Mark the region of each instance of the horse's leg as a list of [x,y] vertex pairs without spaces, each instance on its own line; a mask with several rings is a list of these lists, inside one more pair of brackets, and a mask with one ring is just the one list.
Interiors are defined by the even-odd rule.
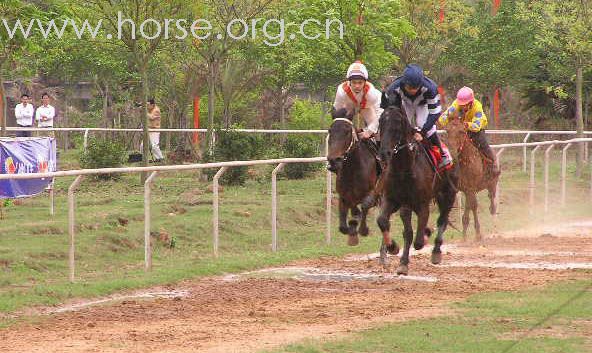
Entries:
[[497,213],[496,196],[497,189],[497,185],[499,178],[500,177],[496,177],[493,181],[489,182],[487,187],[489,200],[490,200],[490,205],[489,209],[491,215],[495,215]]
[[397,244],[391,239],[390,234],[390,224],[389,220],[392,213],[397,211],[400,207],[400,205],[394,203],[389,200],[383,200],[380,213],[377,219],[377,223],[381,231],[383,236],[382,243],[380,250],[380,263],[385,266],[387,265],[387,252],[396,255],[399,250]]
[[339,202],[339,231],[343,234],[348,234],[349,232],[349,228],[347,225],[347,221],[348,207],[347,207],[344,199],[340,197]]
[[419,208],[416,212],[418,220],[417,221],[417,226],[416,235],[414,243],[414,248],[417,250],[421,250],[425,245],[425,238],[427,226],[429,219],[429,201],[424,204],[419,206]]
[[449,221],[449,216],[454,204],[456,196],[456,191],[451,188],[446,188],[437,194],[437,202],[440,214],[437,220],[437,224],[438,230],[434,245],[432,252],[431,262],[434,264],[439,264],[442,260],[442,254],[441,247],[443,243],[443,235],[448,225]]
[[480,223],[478,217],[478,203],[476,195],[476,193],[472,193],[468,195],[467,196],[467,206],[469,207],[473,214],[474,224],[474,226],[476,233],[477,240],[481,241],[481,236]]
[[467,230],[469,225],[470,219],[470,209],[468,203],[468,192],[464,192],[465,197],[464,208],[462,219],[463,229],[463,239],[466,240],[467,238]]
[[405,207],[400,210],[400,217],[403,223],[404,228],[403,230],[404,246],[404,250],[400,260],[400,263],[396,271],[398,275],[408,275],[409,255],[410,248],[413,240],[412,216],[412,212],[410,208]]
[[360,215],[360,210],[357,206],[353,206],[351,209],[351,213],[352,219],[350,219],[348,223],[349,228],[348,235],[349,233],[348,241],[348,245],[353,246],[355,246],[359,244],[358,232],[357,228],[359,223]]
[[369,235],[369,229],[367,223],[367,217],[369,210],[369,208],[368,208],[363,205],[361,207],[361,218],[360,222],[359,231],[360,235],[365,236]]

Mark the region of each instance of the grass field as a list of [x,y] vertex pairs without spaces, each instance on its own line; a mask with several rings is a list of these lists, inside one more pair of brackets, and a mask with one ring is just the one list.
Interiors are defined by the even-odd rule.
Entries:
[[456,315],[411,321],[399,324],[391,324],[356,333],[338,340],[325,342],[313,341],[288,346],[272,353],[386,353],[390,352],[411,353],[417,352],[428,353],[478,353],[562,353],[566,352],[583,353],[592,351],[592,341],[586,334],[592,327],[592,281],[569,281],[546,287],[515,293],[501,292],[475,295],[464,301],[454,305]]
[[[221,213],[220,258],[212,256],[212,226],[211,195],[208,191],[208,183],[201,182],[194,172],[161,174],[156,180],[152,205],[152,229],[154,233],[154,270],[148,274],[143,271],[143,192],[138,175],[125,175],[118,181],[98,182],[89,178],[85,180],[77,193],[76,284],[68,283],[67,253],[68,249],[66,190],[74,178],[59,178],[56,183],[56,213],[53,218],[48,215],[48,198],[43,196],[25,200],[4,209],[4,219],[0,221],[0,312],[10,312],[34,305],[59,303],[69,298],[99,296],[126,289],[171,283],[188,278],[232,272],[285,263],[297,259],[356,252],[363,253],[376,251],[380,241],[373,213],[369,218],[371,237],[362,240],[357,248],[346,247],[344,238],[337,230],[337,216],[334,209],[333,243],[329,246],[324,243],[325,221],[325,181],[323,173],[305,180],[280,180],[279,185],[279,253],[271,253],[270,208],[270,167],[258,167],[250,181],[243,187],[225,187],[221,195]],[[528,215],[528,176],[520,171],[522,162],[510,151],[505,151],[500,214],[496,226],[498,231],[517,229],[540,222],[576,219],[590,214],[587,178],[582,181],[569,180],[569,209],[563,209],[553,206],[551,213],[545,216],[539,204],[533,216]],[[556,151],[551,171],[553,204],[559,196],[560,155]],[[482,227],[486,233],[494,230],[493,218],[487,214],[486,194],[481,193]],[[537,203],[542,202],[542,165],[538,165]],[[77,168],[72,155],[64,155],[61,169]],[[394,234],[400,240],[399,220],[396,215],[393,219]],[[446,235],[447,239],[459,238],[460,234],[451,228]],[[455,209],[452,218],[457,227],[461,226]]]

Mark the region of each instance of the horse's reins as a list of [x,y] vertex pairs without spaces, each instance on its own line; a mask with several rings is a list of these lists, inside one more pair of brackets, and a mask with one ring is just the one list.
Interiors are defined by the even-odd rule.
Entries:
[[355,128],[354,123],[350,120],[346,118],[336,118],[333,120],[333,124],[335,121],[344,121],[351,125],[352,135],[351,139],[350,144],[344,153],[343,157],[344,161],[346,160],[349,153],[352,149],[355,144],[358,140],[358,137]]

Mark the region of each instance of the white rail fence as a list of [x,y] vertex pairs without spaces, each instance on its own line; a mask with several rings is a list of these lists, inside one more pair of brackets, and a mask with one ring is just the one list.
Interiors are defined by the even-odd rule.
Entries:
[[[239,161],[183,165],[124,168],[114,168],[92,169],[61,171],[46,173],[18,174],[0,174],[0,180],[16,180],[45,178],[52,179],[59,177],[76,176],[75,181],[68,187],[68,225],[70,241],[69,254],[69,278],[73,283],[75,276],[75,192],[84,177],[90,175],[121,173],[140,173],[147,172],[151,173],[144,183],[144,223],[145,270],[149,271],[152,266],[152,253],[150,237],[151,221],[151,188],[158,173],[167,172],[219,168],[213,179],[213,254],[218,257],[219,233],[219,179],[228,168],[242,166],[277,165],[272,174],[272,213],[271,218],[273,251],[278,251],[277,212],[277,175],[283,166],[292,163],[315,163],[326,162],[326,157],[316,157],[314,158],[292,158],[265,160]],[[326,226],[325,239],[328,244],[331,240],[331,216],[332,182],[331,172],[327,172],[326,187]],[[53,205],[53,200],[49,203]]]
[[[141,132],[144,130],[137,128],[124,128],[120,129],[106,128],[34,128],[8,127],[7,131],[19,131],[42,132],[52,131],[61,132],[84,132],[83,147],[86,150],[88,143],[89,136],[91,132]],[[529,141],[531,137],[539,135],[576,135],[578,131],[570,130],[546,130],[542,131],[538,130],[486,130],[485,133],[492,135],[524,135],[523,142],[525,143]],[[290,130],[268,129],[237,129],[232,131],[247,133],[270,134],[309,134],[326,135],[328,130]],[[151,132],[186,133],[207,133],[208,129],[150,129]],[[523,172],[527,172],[527,146],[523,147]],[[586,141],[585,154],[584,159],[588,161],[588,144]],[[216,142],[216,130],[213,131],[213,141]],[[592,135],[592,131],[585,131],[583,135]],[[439,134],[446,133],[442,130],[438,130]]]
[[[277,175],[287,163],[317,163],[326,162],[326,157],[294,158],[211,163],[183,165],[92,169],[61,171],[46,173],[22,174],[0,174],[0,180],[13,180],[77,176],[68,189],[68,218],[70,243],[69,252],[69,281],[75,281],[75,192],[84,176],[117,173],[151,173],[144,183],[144,223],[145,270],[149,271],[152,267],[152,251],[150,238],[151,220],[151,187],[159,173],[219,168],[213,179],[213,216],[212,220],[213,230],[213,254],[218,257],[219,237],[219,179],[229,168],[241,166],[276,165],[272,173],[271,189],[272,194],[271,215],[272,251],[278,251],[277,206]],[[535,162],[536,152],[542,147],[546,147],[544,165],[544,196],[545,213],[549,207],[549,175],[550,151],[556,146],[562,146],[561,199],[561,204],[565,205],[566,196],[567,152],[571,146],[579,144],[592,142],[592,138],[579,138],[563,141],[551,141],[524,143],[502,144],[492,146],[497,152],[497,163],[500,163],[503,152],[510,148],[522,148],[535,147],[531,152],[529,195],[531,213],[534,207],[535,179]],[[325,240],[329,245],[331,241],[332,205],[332,173],[326,172],[326,221]],[[590,187],[590,199],[592,202],[592,174],[591,172]]]

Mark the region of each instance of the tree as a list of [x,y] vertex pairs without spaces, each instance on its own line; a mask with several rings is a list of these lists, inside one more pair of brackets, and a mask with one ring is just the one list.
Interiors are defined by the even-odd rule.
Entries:
[[[558,2],[547,0],[529,3],[524,9],[523,15],[531,20],[537,28],[537,43],[540,49],[546,53],[544,60],[549,66],[552,73],[560,78],[568,77],[573,83],[575,89],[571,90],[575,97],[575,120],[579,137],[584,137],[583,92],[584,72],[592,67],[592,14],[589,2],[585,0],[569,0]],[[584,161],[584,144],[578,144],[577,171],[578,176],[582,176]]]
[[[4,33],[6,26],[0,30],[0,129],[1,127],[0,135],[5,135],[6,129],[7,112],[6,99],[4,88],[4,71],[10,63],[11,64],[13,73],[19,71],[23,68],[17,64],[21,63],[26,57],[30,57],[39,49],[38,42],[39,38],[35,36],[36,28],[29,32],[29,38],[19,28],[16,22],[18,19],[26,32],[27,25],[34,19],[41,21],[47,19],[47,13],[42,11],[34,4],[21,0],[5,0],[0,3],[0,17],[8,26],[12,33]],[[26,70],[34,71],[33,67],[29,66],[24,68]],[[45,5],[51,6],[51,1]]]
[[[118,33],[116,43],[122,44],[130,53],[132,63],[140,78],[140,97],[144,105],[143,130],[143,158],[144,166],[148,166],[148,157],[150,153],[150,147],[147,110],[148,95],[150,91],[148,73],[150,63],[158,49],[162,47],[164,37],[161,32],[157,34],[157,27],[162,31],[162,25],[157,25],[153,22],[176,17],[181,11],[186,2],[181,0],[171,0],[163,2],[158,0],[90,0],[86,2],[93,6],[93,10],[105,19],[112,33]],[[134,23],[120,26],[119,19],[130,19]],[[142,28],[148,29],[144,33],[140,33]]]
[[454,41],[452,46],[444,55],[439,65],[456,67],[456,71],[465,74],[456,76],[460,84],[470,86],[481,92],[489,92],[489,101],[493,104],[493,97],[496,89],[511,85],[519,86],[525,83],[526,77],[532,73],[536,65],[535,43],[535,29],[531,21],[522,14],[523,3],[519,1],[504,1],[496,15],[492,16],[489,7],[491,1],[480,1],[476,6],[474,14],[467,20],[461,33]]

